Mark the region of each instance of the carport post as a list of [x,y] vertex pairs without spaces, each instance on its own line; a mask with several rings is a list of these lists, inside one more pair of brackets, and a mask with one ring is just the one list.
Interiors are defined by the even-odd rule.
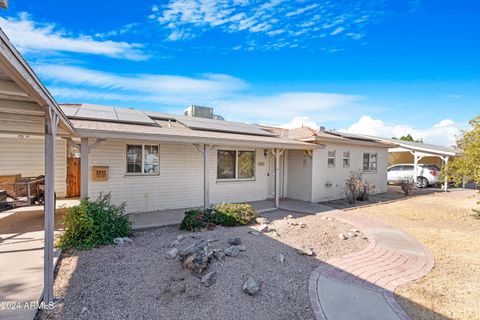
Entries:
[[[447,192],[448,190],[448,179],[447,175],[445,175],[444,186],[444,191]],[[444,159],[444,166],[446,166],[447,165],[449,160],[449,156],[446,156]]]
[[44,232],[44,284],[43,301],[47,304],[53,302],[53,279],[54,273],[53,266],[54,244],[54,222],[55,204],[54,193],[55,187],[54,183],[55,142],[55,138],[59,119],[57,114],[51,109],[49,107],[45,115],[45,180],[44,203],[44,217],[45,221]]
[[81,190],[80,195],[82,199],[86,197],[88,197],[88,170],[89,164],[88,166],[89,146],[89,142],[88,138],[81,138],[81,143],[80,150],[81,156],[80,160],[81,174],[80,184]]
[[275,159],[275,206],[278,210],[279,207],[280,193],[280,157],[283,153],[284,150],[275,148],[277,149],[274,149]]
[[203,156],[204,174],[204,210],[208,208],[210,206],[209,201],[210,203],[209,196],[209,169],[208,165],[209,151],[209,146],[206,144],[204,144]]
[[413,152],[414,160],[414,176],[413,178],[414,182],[414,186],[418,185],[417,184],[418,168],[417,170],[418,166],[418,159],[416,151]]

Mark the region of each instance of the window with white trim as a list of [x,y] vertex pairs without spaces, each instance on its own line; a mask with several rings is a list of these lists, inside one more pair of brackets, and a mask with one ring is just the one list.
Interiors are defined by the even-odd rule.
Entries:
[[378,153],[364,153],[363,156],[363,170],[366,171],[376,171],[377,169],[377,165]]
[[327,159],[327,163],[328,167],[335,167],[335,159],[336,151],[334,150],[330,151],[328,151]]
[[343,167],[346,168],[350,167],[350,151],[345,151],[347,152],[343,152],[343,160],[342,158]]
[[222,180],[250,180],[254,179],[255,173],[255,151],[241,150],[217,150],[217,179]]
[[137,144],[139,145],[127,145],[126,151],[126,155],[127,161],[126,170],[127,174],[159,174],[159,145]]

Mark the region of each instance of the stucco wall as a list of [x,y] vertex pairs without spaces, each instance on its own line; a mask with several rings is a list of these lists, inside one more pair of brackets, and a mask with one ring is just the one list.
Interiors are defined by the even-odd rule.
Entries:
[[[22,139],[14,136],[10,137],[0,137],[0,175],[9,175],[20,174],[24,177],[31,177],[40,175],[44,175],[45,170],[44,151],[44,139],[39,137],[33,137]],[[66,142],[62,139],[57,139],[55,153],[55,190],[58,197],[64,197],[66,193]]]
[[289,150],[287,158],[287,171],[286,173],[288,181],[287,188],[287,195],[289,198],[307,201],[311,201],[312,193],[312,159],[308,155],[304,155],[304,152],[300,150]]
[[[109,166],[109,180],[104,182],[94,182],[89,173],[89,197],[95,198],[100,192],[112,192],[113,202],[120,203],[126,200],[128,213],[203,206],[203,158],[200,152],[191,144],[178,144],[160,143],[159,156],[159,175],[148,176],[140,175],[126,175],[126,141],[109,140],[101,144],[89,154],[89,170],[94,166]],[[265,166],[258,166],[258,162],[265,162],[262,149],[258,149],[256,153],[256,160],[255,181],[241,181],[221,182],[216,180],[217,170],[217,149],[236,149],[228,147],[217,147],[210,151],[209,163],[210,183],[210,203],[231,202],[241,202],[257,200],[262,200],[266,198],[266,179]],[[141,144],[141,141],[128,141],[129,144]],[[144,144],[152,144],[150,141]],[[246,151],[249,148],[241,148]]]
[[[375,186],[373,193],[387,192],[387,177],[388,155],[387,149],[365,146],[355,146],[330,144],[324,149],[318,149],[313,152],[312,179],[312,196],[311,200],[314,202],[344,198],[344,193],[343,188],[346,180],[352,171],[357,170],[362,170],[363,164],[363,152],[378,153],[377,167],[377,171],[373,172],[363,172],[364,178]],[[327,163],[327,157],[328,151],[336,150],[336,162],[335,167],[329,167]],[[350,167],[344,168],[342,162],[343,152],[350,151]],[[326,185],[331,183],[331,187]]]

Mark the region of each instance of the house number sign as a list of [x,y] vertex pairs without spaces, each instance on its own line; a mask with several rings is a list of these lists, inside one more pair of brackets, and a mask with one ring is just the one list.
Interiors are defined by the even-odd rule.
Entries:
[[107,166],[93,166],[92,169],[92,180],[95,181],[107,181],[109,176],[109,167]]

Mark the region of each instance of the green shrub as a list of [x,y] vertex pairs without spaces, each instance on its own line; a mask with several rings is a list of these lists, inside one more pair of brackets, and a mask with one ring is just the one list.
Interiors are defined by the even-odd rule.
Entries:
[[233,219],[235,221],[234,225],[245,225],[251,222],[256,216],[256,212],[252,206],[248,204],[233,204],[223,203],[213,207],[213,210],[220,214],[222,219],[223,219],[228,223],[227,221],[230,221],[229,218]]
[[110,193],[106,194],[100,193],[99,197],[94,201],[90,201],[88,198],[82,199],[80,205],[68,209],[64,219],[64,225],[65,231],[59,238],[58,244],[63,250],[74,249],[82,250],[91,249],[100,245],[105,245],[113,243],[113,238],[129,236],[131,229],[131,224],[125,214],[125,202],[118,206],[110,203],[111,199]]
[[191,210],[187,211],[180,225],[180,229],[184,230],[195,231],[205,228],[213,227],[216,225],[220,225],[229,227],[239,225],[245,225],[251,222],[256,216],[255,210],[249,204],[222,204],[214,206],[212,209],[203,210]]

